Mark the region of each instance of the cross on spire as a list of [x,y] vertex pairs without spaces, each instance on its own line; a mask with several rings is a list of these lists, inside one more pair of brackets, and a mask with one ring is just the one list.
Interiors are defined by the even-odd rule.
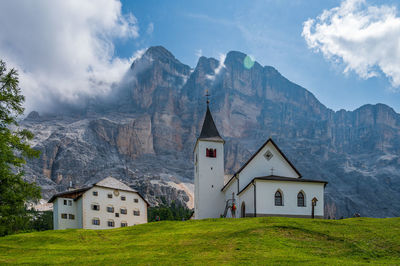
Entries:
[[206,95],[205,93],[207,105],[209,105],[210,101],[209,100],[209,95],[210,97],[208,90],[206,90]]

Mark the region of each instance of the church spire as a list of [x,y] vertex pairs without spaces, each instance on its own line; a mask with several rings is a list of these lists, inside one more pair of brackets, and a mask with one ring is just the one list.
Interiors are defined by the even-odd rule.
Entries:
[[205,96],[207,97],[207,107],[206,114],[204,120],[202,129],[200,135],[198,139],[206,139],[223,140],[220,135],[215,124],[209,108],[209,98],[208,89]]

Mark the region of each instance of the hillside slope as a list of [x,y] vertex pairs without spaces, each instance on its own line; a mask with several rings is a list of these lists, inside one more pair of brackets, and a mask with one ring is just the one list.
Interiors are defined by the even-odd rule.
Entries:
[[286,264],[295,263],[312,264],[362,264],[366,263],[385,264],[400,264],[400,218],[375,219],[371,218],[357,218],[341,220],[319,220],[270,217],[272,218],[217,219],[177,222],[156,222],[132,227],[109,230],[68,230],[27,233],[0,238],[0,263],[61,264],[178,264],[271,264],[281,263]]

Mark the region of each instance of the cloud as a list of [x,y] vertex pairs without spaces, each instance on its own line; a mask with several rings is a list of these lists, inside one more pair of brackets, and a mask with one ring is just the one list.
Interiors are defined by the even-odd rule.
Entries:
[[195,52],[196,57],[200,58],[202,55],[203,54],[202,49],[197,49]]
[[220,53],[219,56],[219,63],[218,67],[214,69],[214,74],[212,75],[206,75],[206,78],[210,80],[215,80],[215,77],[218,76],[218,75],[222,69],[226,67],[224,64],[226,58],[226,54],[224,54]]
[[147,34],[150,35],[153,33],[154,29],[154,24],[153,23],[149,23],[149,24],[146,31]]
[[116,38],[133,39],[139,37],[139,31],[136,18],[133,14],[122,14],[120,1],[114,0],[79,0],[57,1],[48,0],[34,1],[25,0],[17,1],[2,1],[0,12],[0,53],[2,59],[6,61],[9,67],[14,67],[18,69],[20,76],[20,85],[26,98],[26,106],[28,110],[48,110],[55,101],[76,103],[86,96],[92,96],[103,95],[109,92],[112,84],[119,81],[129,68],[130,59],[119,58],[114,56],[114,46],[113,42]]
[[329,60],[337,62],[342,62],[345,66],[344,72],[354,71],[361,77],[365,79],[379,75],[380,71],[384,73],[394,87],[400,86],[400,17],[397,16],[397,11],[396,7],[384,5],[378,6],[368,5],[365,0],[348,0],[342,2],[340,6],[328,10],[324,10],[322,14],[315,19],[310,19],[304,22],[302,35],[306,40],[308,47],[320,52]]

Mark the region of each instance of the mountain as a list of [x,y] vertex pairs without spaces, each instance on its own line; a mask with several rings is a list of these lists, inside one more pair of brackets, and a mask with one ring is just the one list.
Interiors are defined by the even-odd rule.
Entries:
[[44,114],[32,113],[20,124],[35,133],[34,147],[42,151],[40,159],[29,161],[26,167],[27,180],[39,182],[43,189],[43,196],[47,198],[56,191],[66,189],[71,180],[76,187],[95,182],[109,175],[122,179],[147,196],[152,204],[158,204],[160,194],[168,201],[173,200],[193,206],[193,171],[192,154],[196,138],[199,134],[206,107],[204,94],[207,89],[211,96],[210,107],[220,134],[225,140],[225,164],[227,174],[237,170],[270,135],[305,178],[325,180],[329,182],[326,188],[326,216],[332,217],[351,216],[357,212],[364,216],[381,217],[400,216],[400,115],[384,104],[365,105],[353,111],[340,110],[336,112],[324,106],[311,92],[287,79],[271,66],[262,66],[257,62],[250,68],[244,65],[245,54],[234,51],[227,53],[224,63],[212,58],[201,57],[194,69],[182,63],[163,47],[150,47],[142,57],[135,60],[123,79],[108,97],[87,99],[85,106]]

